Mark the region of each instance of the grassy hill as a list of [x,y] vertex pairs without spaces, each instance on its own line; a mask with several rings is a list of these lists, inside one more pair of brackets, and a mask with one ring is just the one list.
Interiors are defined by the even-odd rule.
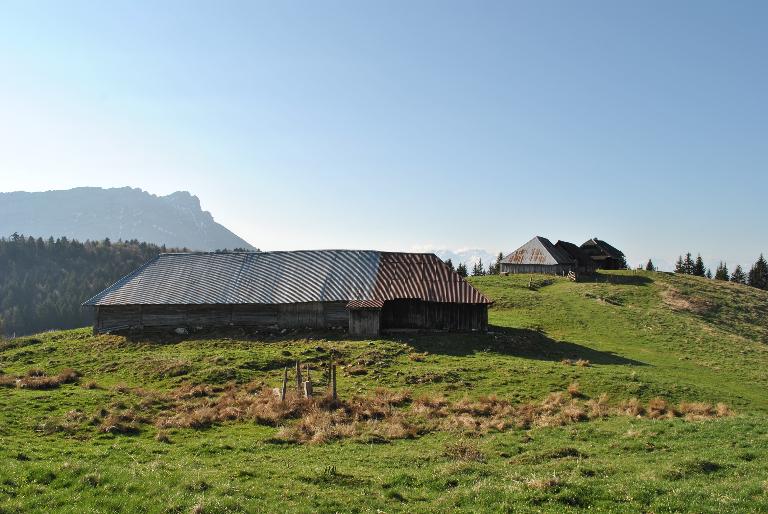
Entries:
[[[0,342],[0,511],[130,512],[377,511],[563,511],[585,508],[610,512],[723,511],[768,511],[768,292],[696,278],[654,273],[614,272],[580,284],[545,276],[477,277],[472,283],[497,301],[490,313],[491,334],[404,334],[376,341],[348,341],[343,333],[227,334],[130,339],[119,336],[92,336],[88,329],[54,332]],[[284,405],[263,389],[280,385],[284,367],[298,359],[311,365],[320,393],[325,390],[324,364],[331,358],[339,363],[340,409],[290,399]]]

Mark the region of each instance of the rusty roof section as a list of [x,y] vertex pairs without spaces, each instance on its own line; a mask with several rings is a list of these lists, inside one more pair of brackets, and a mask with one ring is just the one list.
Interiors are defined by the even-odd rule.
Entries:
[[340,301],[381,301],[400,298],[415,298],[427,301],[462,303],[492,303],[433,254],[388,253],[376,251],[344,250],[318,250],[314,251],[161,254],[88,300],[82,305],[93,306],[103,305],[264,304]]
[[564,249],[556,247],[546,237],[536,236],[519,248],[505,257],[501,262],[510,264],[533,265],[544,265],[573,264],[574,260]]
[[374,297],[385,300],[414,298],[432,302],[488,304],[493,303],[490,299],[478,291],[434,254],[396,253],[390,253],[382,252],[380,259],[380,266],[377,280],[374,291]]

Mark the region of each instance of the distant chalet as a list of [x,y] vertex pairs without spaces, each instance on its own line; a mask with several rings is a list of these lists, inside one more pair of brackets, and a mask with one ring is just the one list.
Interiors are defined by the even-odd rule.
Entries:
[[314,251],[206,253],[181,253],[161,254],[82,304],[95,308],[94,333],[128,330],[227,327],[276,328],[280,329],[348,327],[350,334],[358,336],[377,336],[382,330],[411,329],[482,331],[487,330],[487,308],[491,301],[453,271],[434,254],[425,254],[346,250],[320,250]]
[[516,274],[521,273],[537,273],[563,275],[573,272],[577,274],[592,274],[598,269],[620,269],[624,267],[624,254],[604,241],[594,238],[584,243],[581,247],[565,241],[559,241],[555,244],[545,237],[536,236],[519,248],[505,257],[500,264],[500,272]]

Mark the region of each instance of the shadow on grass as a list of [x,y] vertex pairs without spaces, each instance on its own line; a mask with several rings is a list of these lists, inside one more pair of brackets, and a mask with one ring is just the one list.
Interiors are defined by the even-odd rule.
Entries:
[[422,334],[403,340],[417,351],[426,351],[430,353],[445,355],[463,356],[485,351],[529,359],[548,361],[560,361],[564,359],[579,360],[587,360],[592,364],[603,364],[645,366],[646,363],[623,357],[610,352],[600,351],[574,343],[552,339],[536,330],[489,326],[490,334]]
[[604,283],[620,285],[624,285],[645,286],[652,283],[653,281],[650,277],[641,275],[620,274],[600,273],[592,275],[584,275],[580,276],[578,282],[581,283]]

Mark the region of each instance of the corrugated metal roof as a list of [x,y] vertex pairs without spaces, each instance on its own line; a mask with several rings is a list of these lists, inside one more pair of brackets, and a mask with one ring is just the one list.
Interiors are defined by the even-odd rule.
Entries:
[[548,239],[540,236],[536,236],[519,248],[505,257],[501,262],[504,263],[530,265],[554,265],[563,264],[568,265],[574,263],[574,259],[570,257],[566,251],[553,245]]
[[432,254],[411,254],[353,250],[319,250],[313,251],[221,253],[162,254],[85,302],[84,305],[215,304],[273,304],[321,301],[382,300],[398,298],[417,298],[429,301],[472,303],[491,303],[488,299],[446,266],[438,257]]
[[436,302],[465,303],[492,303],[489,299],[478,291],[450,268],[434,254],[390,253],[382,253],[380,268],[374,294],[375,298],[386,300],[410,298]]
[[352,300],[346,304],[346,308],[351,310],[372,309],[380,309],[384,306],[384,301],[380,300]]

